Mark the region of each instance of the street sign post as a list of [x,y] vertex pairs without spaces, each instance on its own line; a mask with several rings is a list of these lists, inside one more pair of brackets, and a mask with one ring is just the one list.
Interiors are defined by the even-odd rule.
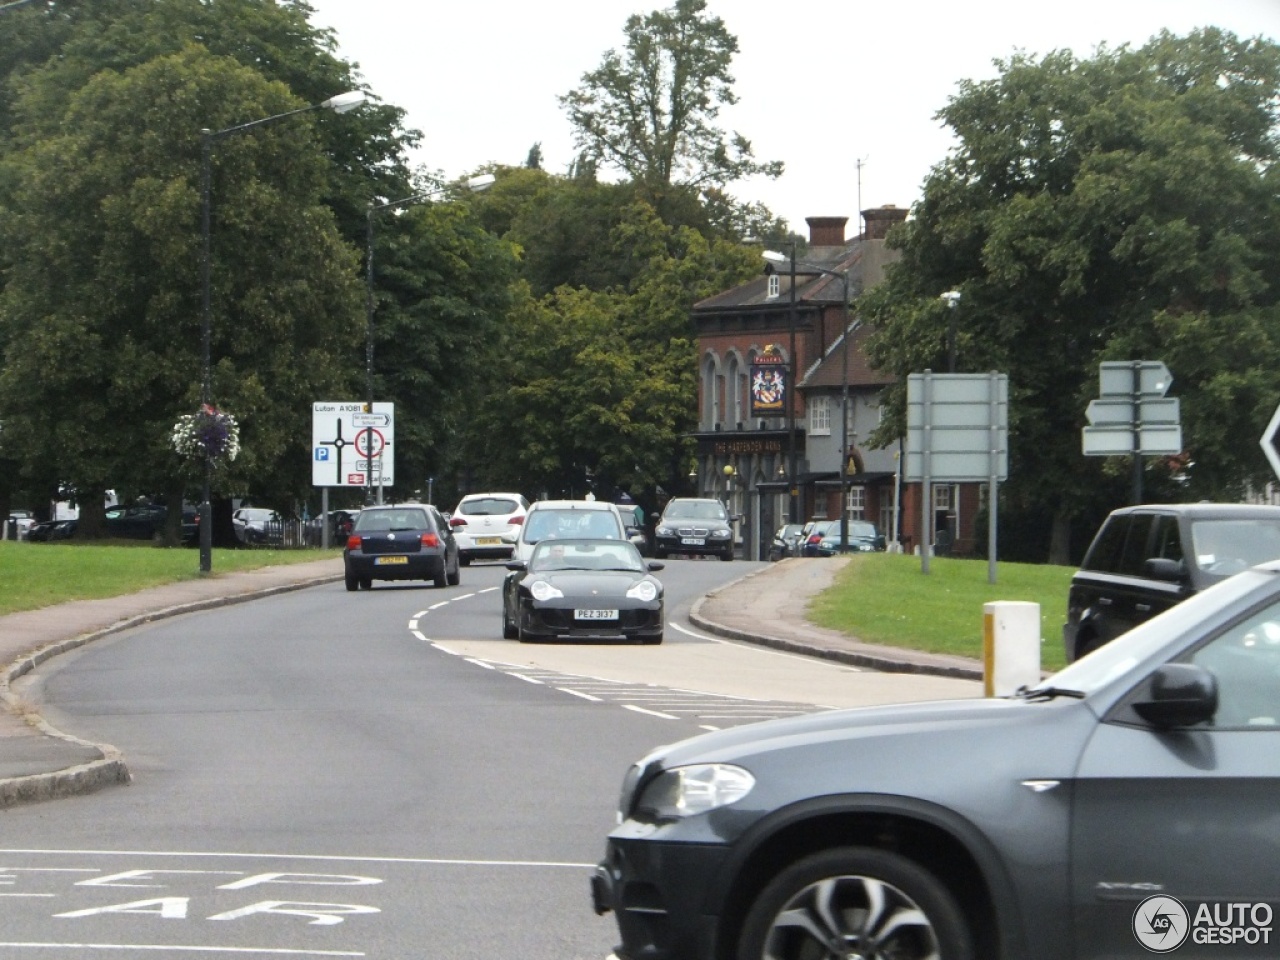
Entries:
[[996,583],[998,483],[1008,477],[1008,379],[1006,374],[935,374],[929,371],[908,376],[907,425],[907,446],[903,477],[909,482],[921,482],[922,515],[921,556],[923,573],[929,573],[930,535],[933,526],[931,481],[988,482],[988,582]]
[[321,487],[362,487],[392,485],[394,481],[394,403],[375,403],[371,412],[366,410],[366,404],[358,402],[315,402],[313,408],[312,451],[313,485]]
[[1109,456],[1132,455],[1134,459],[1133,486],[1134,504],[1142,500],[1142,455],[1174,455],[1182,452],[1183,447],[1180,420],[1180,400],[1164,396],[1174,379],[1163,361],[1103,361],[1099,373],[1099,398],[1091,401],[1086,411],[1089,425],[1082,429],[1082,453],[1087,456]]

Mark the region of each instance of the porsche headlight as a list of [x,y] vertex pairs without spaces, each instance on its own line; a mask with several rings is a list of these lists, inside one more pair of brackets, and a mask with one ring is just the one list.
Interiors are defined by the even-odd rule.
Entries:
[[646,786],[636,805],[636,811],[657,819],[679,819],[704,813],[736,802],[746,796],[755,784],[754,777],[746,770],[735,765],[715,763],[684,766],[665,771]]
[[656,586],[651,580],[642,580],[630,587],[625,595],[629,598],[634,599],[644,602],[651,602],[656,598],[658,591]]
[[536,601],[543,602],[557,598],[562,598],[564,595],[562,591],[548,582],[543,580],[537,580],[530,585],[529,589],[531,594]]

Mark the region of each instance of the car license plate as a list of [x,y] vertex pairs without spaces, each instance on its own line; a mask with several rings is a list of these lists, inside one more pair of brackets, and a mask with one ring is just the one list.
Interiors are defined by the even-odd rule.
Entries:
[[618,611],[615,609],[611,610],[603,609],[576,609],[574,614],[575,620],[618,620]]
[[486,546],[501,545],[501,538],[497,537],[480,537],[475,540],[476,546]]
[[408,560],[407,556],[383,556],[375,558],[375,565],[392,565],[407,564]]
[[687,537],[681,539],[682,545],[697,546],[705,546],[705,538],[697,538]]

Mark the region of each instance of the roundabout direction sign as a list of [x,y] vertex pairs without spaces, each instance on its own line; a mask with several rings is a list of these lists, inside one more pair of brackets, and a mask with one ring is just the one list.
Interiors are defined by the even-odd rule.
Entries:
[[364,402],[313,402],[312,448],[311,457],[313,487],[366,487],[372,485],[394,485],[394,403],[373,403],[371,411]]
[[1280,406],[1277,407],[1260,440],[1261,447],[1270,464],[1275,475],[1280,479]]

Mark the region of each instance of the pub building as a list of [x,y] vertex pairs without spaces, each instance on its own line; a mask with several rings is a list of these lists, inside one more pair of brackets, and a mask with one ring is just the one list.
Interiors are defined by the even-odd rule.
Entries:
[[[900,471],[905,439],[880,450],[866,444],[879,423],[881,391],[896,378],[870,368],[863,349],[868,331],[859,327],[857,297],[883,279],[885,267],[899,256],[884,245],[888,229],[906,219],[907,209],[887,206],[862,211],[865,231],[853,239],[844,238],[848,217],[809,217],[810,242],[807,250],[782,249],[783,258],[762,259],[762,276],[696,303],[691,311],[697,338],[699,401],[695,462],[689,474],[699,496],[722,499],[740,520],[735,526],[739,557],[764,560],[774,533],[781,525],[819,519],[839,520],[842,492],[849,519],[871,521],[893,549],[915,552],[921,540],[920,484],[903,482]],[[972,554],[981,491],[978,484],[931,484],[933,527],[925,538],[938,553]],[[845,313],[845,276],[850,307]]]

